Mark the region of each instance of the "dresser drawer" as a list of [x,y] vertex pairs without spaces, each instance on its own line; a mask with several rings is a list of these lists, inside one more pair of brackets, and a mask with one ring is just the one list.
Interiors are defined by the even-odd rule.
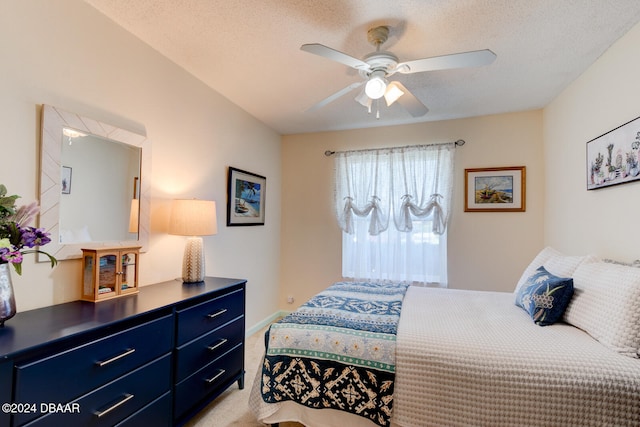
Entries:
[[[39,427],[76,426],[97,427],[110,426],[128,417],[151,402],[161,394],[170,390],[170,379],[171,355],[167,354],[159,359],[141,367],[126,375],[90,393],[75,400],[77,411],[51,413],[27,425],[31,427]],[[16,422],[22,422],[17,417]]]
[[195,405],[208,395],[223,391],[228,386],[230,381],[242,374],[243,360],[243,348],[242,344],[238,344],[238,346],[229,351],[212,363],[203,368],[177,385],[175,389],[174,404],[174,415],[175,419],[179,419]]
[[[129,372],[171,350],[173,324],[171,315],[161,318],[79,346],[69,350],[29,363],[16,366],[15,375],[15,402],[43,402],[60,403],[71,402],[78,397]],[[169,377],[165,371],[164,376]]]
[[181,345],[234,319],[244,314],[244,289],[240,289],[186,309],[177,311],[177,345]]
[[233,321],[218,328],[211,332],[197,338],[197,339],[177,348],[176,357],[176,382],[180,381],[225,353],[242,341],[244,334],[244,316]]
[[171,412],[171,393],[168,392],[139,411],[123,421],[115,425],[115,427],[144,427],[148,426],[157,427],[169,427],[172,425]]

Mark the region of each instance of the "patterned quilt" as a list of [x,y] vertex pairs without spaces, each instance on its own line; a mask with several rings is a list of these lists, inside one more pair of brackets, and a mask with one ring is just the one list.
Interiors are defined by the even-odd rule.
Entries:
[[392,409],[395,374],[395,352],[397,328],[404,296],[409,285],[338,282],[314,297],[296,311],[271,326],[265,337],[267,348],[262,368],[261,390],[264,401],[270,403],[291,400],[312,408],[331,408],[351,412],[367,418],[381,426],[389,426]]

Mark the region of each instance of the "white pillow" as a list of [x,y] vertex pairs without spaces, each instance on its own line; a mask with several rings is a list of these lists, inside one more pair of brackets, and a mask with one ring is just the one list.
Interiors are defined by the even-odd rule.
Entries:
[[521,286],[527,282],[528,278],[532,276],[540,266],[544,266],[547,271],[558,277],[571,277],[578,266],[584,262],[595,262],[599,259],[592,255],[580,256],[568,256],[563,254],[555,249],[550,247],[546,247],[538,254],[524,271],[515,288],[514,294],[517,295]]
[[574,273],[574,295],[564,314],[564,321],[585,331],[604,345],[619,353],[639,359],[640,343],[640,269],[632,267],[602,262],[581,264]]

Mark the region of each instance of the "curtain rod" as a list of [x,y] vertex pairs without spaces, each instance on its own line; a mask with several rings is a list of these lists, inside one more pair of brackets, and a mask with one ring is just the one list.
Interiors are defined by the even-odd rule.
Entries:
[[[413,145],[406,146],[400,147],[395,147],[381,148],[384,149],[407,148],[422,147],[451,144],[452,143],[437,143],[435,144]],[[467,142],[461,139],[454,142],[453,143],[456,147],[465,145],[464,144]],[[323,153],[328,157],[338,153],[335,151],[327,150]],[[380,149],[365,149],[361,150],[349,150],[355,152],[362,152],[367,151],[378,150]]]

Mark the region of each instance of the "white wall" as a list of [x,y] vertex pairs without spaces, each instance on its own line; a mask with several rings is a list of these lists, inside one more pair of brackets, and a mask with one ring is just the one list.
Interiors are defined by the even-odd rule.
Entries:
[[633,29],[619,40],[591,67],[544,110],[544,158],[547,171],[545,221],[545,243],[567,253],[576,254],[592,253],[604,257],[627,261],[640,258],[640,181],[591,191],[586,191],[586,142],[640,116],[640,57],[637,50],[640,45],[640,25],[636,25]]
[[[542,161],[542,111],[531,111],[518,113],[381,128],[284,136],[282,150],[283,168],[282,245],[282,283],[280,293],[280,305],[288,309],[293,308],[341,277],[341,236],[333,212],[333,158],[324,157],[324,150],[341,150],[448,142],[463,139],[467,143],[456,151],[454,204],[449,233],[448,253],[449,265],[449,288],[512,291],[524,268],[543,246],[544,167]],[[464,213],[464,168],[526,165],[526,186],[527,208],[525,213]],[[296,299],[294,305],[286,305],[286,299],[290,295]]]
[[[141,285],[179,278],[185,238],[166,234],[170,202],[174,198],[199,198],[217,200],[218,235],[205,237],[207,275],[248,278],[247,307],[247,326],[251,327],[277,310],[280,234],[280,136],[141,42],[80,0],[0,1],[0,123],[4,133],[0,140],[3,161],[0,179],[12,194],[21,194],[24,204],[38,199],[38,167],[40,131],[40,105],[48,104],[134,131],[145,131],[152,142],[152,176],[151,235],[149,249],[141,258]],[[77,299],[80,294],[80,261],[62,261],[53,271],[30,256],[25,259],[22,276],[13,275],[18,309],[22,311]],[[266,226],[226,228],[226,174],[229,165],[267,176]]]

